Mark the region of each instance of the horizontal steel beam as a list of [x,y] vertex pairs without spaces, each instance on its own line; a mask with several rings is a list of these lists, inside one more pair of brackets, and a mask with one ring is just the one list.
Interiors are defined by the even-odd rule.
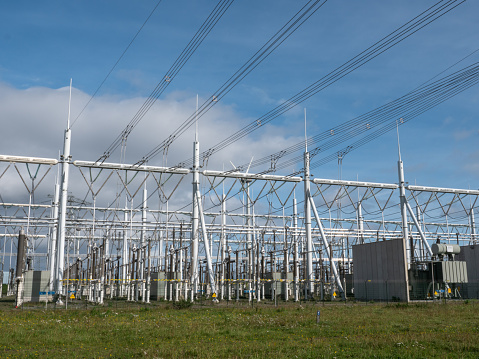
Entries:
[[270,175],[258,174],[235,172],[227,172],[208,170],[206,170],[201,173],[205,176],[214,177],[235,178],[239,179],[260,180],[282,181],[285,182],[301,182],[303,178],[299,177],[291,177],[275,175]]
[[451,193],[456,194],[475,195],[479,195],[479,190],[454,189],[448,188],[429,187],[421,186],[409,185],[405,188],[411,191],[419,191],[430,192]]
[[106,163],[87,161],[77,161],[72,162],[77,167],[96,168],[111,169],[126,170],[144,172],[170,173],[177,174],[188,174],[191,172],[189,169],[183,168],[163,167],[138,165],[130,164],[110,163]]
[[18,156],[0,155],[0,162],[21,163],[43,164],[48,165],[54,165],[58,164],[58,160],[56,159],[47,158],[31,157]]
[[32,204],[31,204],[11,203],[0,203],[0,206],[5,207],[18,207],[22,208],[24,207],[28,208],[29,207],[33,209],[38,208],[50,208],[53,206],[51,205]]
[[376,188],[393,189],[397,189],[399,185],[395,184],[379,183],[354,181],[340,180],[324,179],[316,178],[312,180],[313,183],[318,184],[339,185],[343,186],[362,187]]

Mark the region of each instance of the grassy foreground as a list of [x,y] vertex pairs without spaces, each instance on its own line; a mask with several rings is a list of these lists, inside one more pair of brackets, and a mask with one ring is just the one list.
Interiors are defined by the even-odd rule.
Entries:
[[[266,303],[249,307],[245,304],[231,305],[206,305],[176,310],[170,303],[156,303],[147,307],[140,305],[95,307],[91,309],[11,309],[5,305],[0,308],[0,358],[143,358],[324,358],[399,358],[429,358],[436,357],[479,358],[479,302],[474,302],[403,304],[322,304],[318,303],[284,304],[279,307]],[[317,310],[320,310],[320,323],[316,324]]]

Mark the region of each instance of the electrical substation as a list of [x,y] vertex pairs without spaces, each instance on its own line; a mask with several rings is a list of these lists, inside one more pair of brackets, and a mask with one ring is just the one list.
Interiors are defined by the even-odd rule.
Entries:
[[[17,252],[4,253],[4,265],[10,261],[8,292],[16,295],[18,305],[25,301],[61,300],[67,296],[102,304],[106,300],[120,297],[132,301],[177,300],[195,300],[201,296],[219,301],[308,300],[343,300],[347,299],[387,301],[432,300],[436,298],[479,298],[477,258],[479,251],[473,207],[466,207],[465,203],[476,203],[479,191],[406,185],[400,160],[398,184],[379,183],[309,178],[309,152],[304,152],[306,174],[302,177],[236,172],[200,171],[198,152],[199,142],[194,142],[195,160],[192,169],[75,161],[65,156],[63,161],[41,158],[0,157],[9,170],[33,165],[44,173],[57,166],[82,179],[93,199],[92,203],[77,203],[66,191],[67,183],[55,184],[55,198],[48,205],[2,203],[12,214],[3,217],[4,248],[17,248]],[[117,208],[96,206],[109,182],[122,183],[119,192],[127,202]],[[172,209],[170,204],[181,182],[188,182],[192,178],[192,204],[186,208]],[[460,205],[468,222],[426,222],[428,212],[448,214]],[[338,206],[351,209],[351,217],[336,217]],[[233,195],[239,200],[229,207],[227,199]],[[200,180],[206,190],[200,192]],[[27,182],[18,169],[21,180]]]
[[[268,43],[216,92],[205,100],[185,122],[154,149],[134,164],[124,161],[128,136],[190,57],[181,55],[138,113],[101,157],[84,159],[71,152],[71,143],[76,138],[69,112],[60,158],[29,157],[0,154],[0,182],[3,194],[14,188],[19,202],[1,201],[0,232],[2,267],[8,295],[15,296],[15,303],[54,301],[58,306],[73,300],[101,304],[114,299],[142,302],[209,299],[214,302],[306,301],[433,301],[439,299],[479,299],[479,246],[475,214],[478,204],[479,190],[455,188],[454,182],[447,188],[408,184],[399,146],[400,127],[430,109],[472,87],[479,81],[479,63],[473,64],[424,84],[401,97],[354,119],[311,136],[283,150],[228,170],[211,167],[208,162],[216,153],[263,126],[421,29],[453,9],[456,1],[432,7],[325,77],[214,146],[201,144],[201,124],[194,139],[183,136],[182,145],[192,149],[191,158],[175,165],[155,166],[152,160],[158,153],[166,157],[170,146],[203,116],[298,27],[323,5],[322,1],[309,1]],[[328,162],[336,160],[341,167],[343,156],[389,131],[397,131],[398,142],[390,145],[398,148],[397,171],[390,174],[390,183],[321,178],[310,171]],[[220,18],[232,2],[223,0],[210,16]],[[198,37],[184,50],[192,53],[203,40]],[[111,161],[110,155],[121,148],[122,158],[118,163]],[[208,36],[210,30],[202,29],[195,36]]]

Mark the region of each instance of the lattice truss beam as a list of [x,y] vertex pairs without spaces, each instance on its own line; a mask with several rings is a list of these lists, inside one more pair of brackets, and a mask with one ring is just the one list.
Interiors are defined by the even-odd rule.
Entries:
[[[67,261],[87,258],[94,247],[100,247],[108,239],[108,257],[121,258],[124,245],[140,247],[148,240],[152,246],[153,265],[160,267],[169,248],[184,250],[186,257],[191,249],[191,221],[192,199],[188,169],[162,169],[144,166],[106,164],[102,166],[78,161],[72,174],[67,212]],[[227,251],[246,252],[251,245],[267,253],[293,255],[293,243],[298,243],[301,254],[305,252],[304,199],[300,178],[205,171],[201,177],[201,189],[208,240],[216,264]],[[397,238],[402,235],[397,185],[314,179],[311,183],[311,192],[332,251],[332,259],[347,264],[351,259],[351,248],[354,244]],[[29,240],[28,251],[38,269],[48,268],[49,255],[58,221],[54,214],[59,200],[54,198],[56,178],[54,168],[57,163],[51,162],[47,164],[24,160],[0,163],[0,205],[1,247],[4,263],[11,263],[16,251],[16,236],[21,227],[26,228]],[[439,240],[463,244],[475,241],[474,210],[477,206],[478,191],[417,188],[410,186],[407,199],[427,240],[431,242]],[[427,257],[414,221],[410,218],[408,222],[418,259]],[[320,234],[314,219],[312,232],[315,261],[324,260],[323,247],[320,240]],[[204,247],[200,247],[200,258],[205,256]]]

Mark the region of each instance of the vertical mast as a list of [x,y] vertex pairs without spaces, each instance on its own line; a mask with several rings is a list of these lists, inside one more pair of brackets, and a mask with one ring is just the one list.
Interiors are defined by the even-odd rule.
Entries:
[[[141,244],[139,253],[141,253],[140,269],[140,273],[141,285],[142,300],[145,301],[146,284],[144,280],[145,279],[146,259],[146,231],[147,209],[147,200],[148,196],[147,193],[146,180],[145,182],[143,192],[142,215],[142,225],[141,232],[140,236],[141,236],[140,240]],[[146,173],[145,176],[146,179]]]
[[198,289],[198,255],[199,225],[199,205],[196,194],[199,190],[199,154],[198,131],[198,120],[197,116],[198,110],[198,95],[197,98],[195,139],[193,149],[193,156],[194,160],[192,172],[193,172],[193,190],[192,229],[191,237],[193,242],[192,247],[191,270],[191,281],[192,285],[190,298],[193,302]]
[[223,189],[222,199],[221,206],[221,278],[220,276],[221,299],[224,299],[225,295],[225,265],[226,249],[227,251],[226,244],[226,236],[225,232],[226,220],[226,197],[224,193],[224,187]]
[[[62,168],[62,179],[61,192],[60,213],[58,235],[58,248],[57,250],[58,254],[57,265],[56,286],[56,290],[59,295],[63,293],[62,285],[64,266],[66,226],[66,216],[68,193],[69,169],[69,165],[71,161],[70,149],[71,145],[71,129],[70,124],[71,102],[72,78],[70,81],[69,101],[68,112],[67,125],[64,138],[64,145],[63,154],[61,158]],[[62,303],[61,298],[59,298],[59,303]]]
[[[122,287],[124,292],[126,290],[127,280],[129,260],[129,251],[127,237],[127,228],[128,218],[127,207],[125,203],[124,215],[124,219],[122,245]],[[123,296],[126,293],[122,293]]]
[[470,212],[470,216],[471,234],[471,244],[474,244],[476,239],[476,227],[474,215],[474,210],[472,206],[471,207]]
[[404,262],[405,280],[405,297],[407,302],[409,302],[409,290],[408,271],[410,262],[409,255],[410,255],[408,243],[409,243],[409,235],[407,217],[407,202],[405,192],[405,184],[403,163],[401,157],[399,137],[399,128],[398,130],[399,123],[397,123],[398,152],[398,158],[399,156],[398,165],[399,188],[400,194],[400,205],[402,221],[403,249]]
[[297,232],[298,218],[297,201],[294,193],[293,204],[293,233],[294,255],[294,269],[293,273],[294,289],[294,301],[299,301],[299,268],[298,245],[298,237]]
[[311,294],[313,290],[313,259],[312,252],[313,250],[312,245],[311,222],[311,205],[309,200],[310,196],[310,173],[309,169],[310,163],[310,155],[307,149],[306,117],[306,108],[305,111],[305,142],[304,165],[304,207],[305,217],[306,251],[307,262],[306,265],[306,273],[305,277],[307,285],[306,284],[305,295],[307,300]]
[[358,244],[364,244],[364,220],[362,214],[362,202],[359,201],[358,204],[357,208],[358,216]]
[[52,235],[51,239],[50,260],[50,284],[49,288],[52,292],[54,289],[56,278],[57,254],[58,227],[59,202],[60,192],[59,175],[59,171],[56,178],[54,197],[53,204],[53,213],[52,213],[54,221]]

